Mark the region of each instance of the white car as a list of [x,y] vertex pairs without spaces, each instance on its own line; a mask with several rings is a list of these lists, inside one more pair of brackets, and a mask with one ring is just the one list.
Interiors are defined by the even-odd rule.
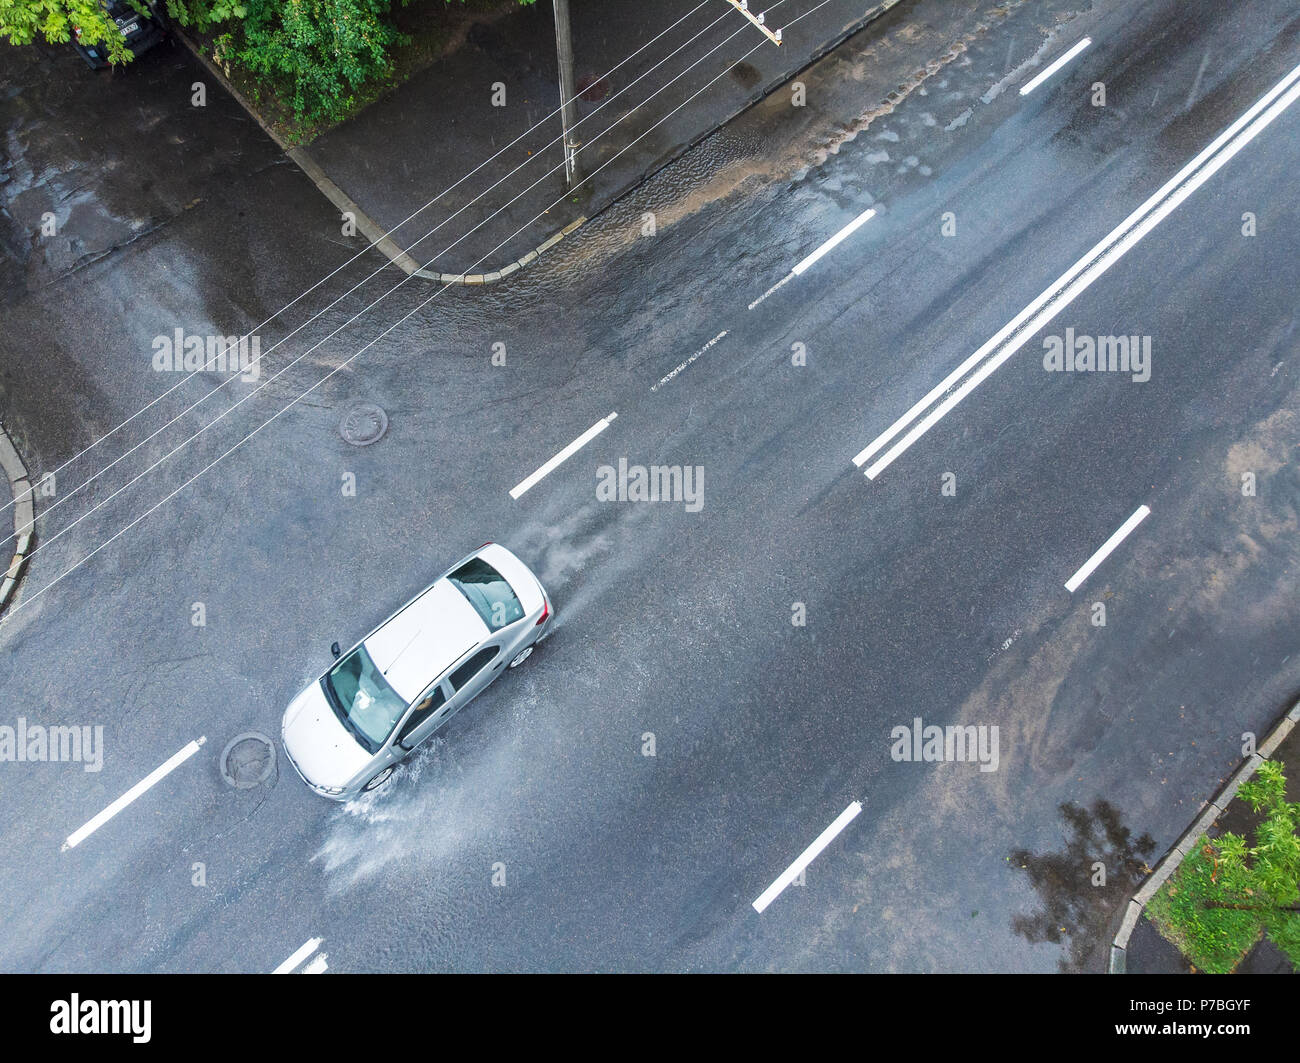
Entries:
[[288,759],[312,791],[339,801],[376,788],[389,778],[397,765],[508,667],[520,665],[552,630],[556,613],[540,581],[522,561],[504,547],[490,542],[452,568],[344,654],[335,642],[333,667],[293,699],[283,716],[281,738]]

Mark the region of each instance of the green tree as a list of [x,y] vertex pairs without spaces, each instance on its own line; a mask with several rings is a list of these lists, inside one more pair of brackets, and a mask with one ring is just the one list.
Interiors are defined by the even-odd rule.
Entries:
[[[80,30],[79,40],[86,44],[105,44],[111,64],[129,63],[134,57],[117,27],[108,16],[102,0],[0,0],[0,37],[16,45],[32,44],[39,36],[50,43],[68,43],[75,28]],[[182,25],[205,31],[215,24],[242,18],[246,10],[240,0],[163,0],[167,17]],[[127,0],[128,5],[143,14],[149,13],[144,0]]]

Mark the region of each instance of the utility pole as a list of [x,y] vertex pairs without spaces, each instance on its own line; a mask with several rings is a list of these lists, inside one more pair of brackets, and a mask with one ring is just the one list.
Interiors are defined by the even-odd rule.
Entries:
[[775,44],[779,46],[782,44],[782,28],[774,31],[767,28],[764,12],[756,15],[749,11],[748,0],[727,0],[731,5],[742,14],[757,28],[763,33]]
[[561,103],[561,112],[565,157],[565,176],[568,187],[572,189],[579,180],[577,157],[578,144],[574,137],[573,131],[577,123],[574,96],[573,57],[570,28],[569,0],[553,0],[554,8]]

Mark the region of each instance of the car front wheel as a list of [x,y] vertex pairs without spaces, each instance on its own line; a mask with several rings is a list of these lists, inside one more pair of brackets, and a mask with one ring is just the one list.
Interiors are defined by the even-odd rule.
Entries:
[[389,766],[378,773],[364,786],[364,791],[369,792],[378,788],[388,781],[394,770],[393,766]]

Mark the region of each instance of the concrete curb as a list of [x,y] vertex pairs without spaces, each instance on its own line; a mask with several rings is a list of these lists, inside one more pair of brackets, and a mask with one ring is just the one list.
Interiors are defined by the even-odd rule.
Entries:
[[1126,952],[1129,940],[1142,912],[1155,894],[1174,873],[1235,797],[1241,785],[1252,777],[1262,763],[1272,755],[1300,720],[1300,702],[1297,702],[1275,726],[1255,753],[1244,762],[1210,802],[1194,823],[1165,855],[1152,874],[1129,902],[1119,929],[1112,941],[1108,969],[1109,974],[1126,974]]
[[578,218],[522,257],[489,272],[472,274],[452,274],[427,270],[403,248],[387,235],[387,231],[342,190],[302,148],[290,147],[233,85],[222,71],[179,26],[172,25],[171,31],[207,70],[256,122],[290,160],[295,163],[340,212],[351,214],[360,233],[369,243],[408,275],[449,285],[477,286],[496,282],[525,267],[570,235],[589,219],[584,216]]
[[33,541],[34,509],[33,499],[34,495],[28,476],[28,471],[7,432],[0,424],[0,465],[9,483],[14,499],[13,507],[15,551],[0,583],[0,611],[5,610],[13,600]]
[[588,220],[586,216],[581,216],[560,230],[537,247],[518,259],[507,263],[498,270],[477,274],[449,274],[417,268],[412,274],[423,279],[433,280],[446,284],[480,285],[494,283],[512,274],[525,267],[573,233]]

